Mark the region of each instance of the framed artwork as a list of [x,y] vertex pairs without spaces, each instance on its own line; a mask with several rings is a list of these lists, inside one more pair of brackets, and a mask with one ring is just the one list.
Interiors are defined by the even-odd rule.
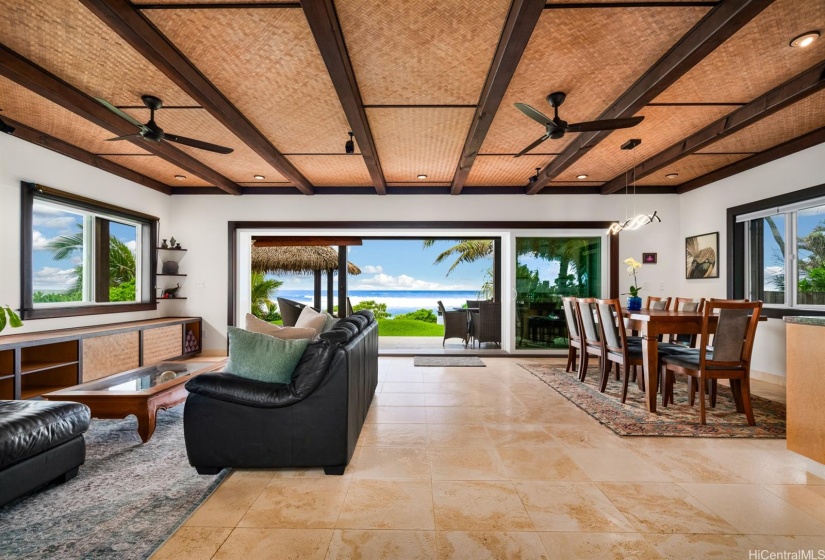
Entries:
[[645,264],[657,264],[657,253],[643,253],[642,256],[642,263]]
[[694,236],[687,237],[685,242],[686,260],[686,279],[719,278],[719,264],[718,260],[719,248],[719,232],[713,232]]

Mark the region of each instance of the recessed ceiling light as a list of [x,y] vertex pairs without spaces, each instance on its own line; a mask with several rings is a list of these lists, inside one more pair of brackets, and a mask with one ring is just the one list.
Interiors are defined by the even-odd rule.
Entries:
[[678,177],[678,173],[670,173],[665,175],[665,178],[670,179],[674,179]]
[[577,179],[585,179],[589,176],[585,174],[581,174],[576,176]]
[[820,35],[820,31],[810,31],[796,37],[790,41],[790,46],[795,47],[802,48],[807,47],[813,43],[814,41],[818,39]]
[[428,176],[424,174],[420,174],[416,176],[418,177],[416,178],[421,179],[426,179]]
[[254,179],[258,180],[262,180],[265,179],[265,176],[261,175],[254,175]]
[[176,175],[173,177],[177,180],[181,181],[186,179],[186,176],[182,175]]

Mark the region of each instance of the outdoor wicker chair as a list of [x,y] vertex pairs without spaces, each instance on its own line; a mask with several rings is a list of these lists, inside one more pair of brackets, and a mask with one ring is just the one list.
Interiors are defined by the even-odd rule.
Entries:
[[277,302],[279,311],[282,317],[283,326],[294,326],[296,323],[305,305],[288,299],[277,297]]
[[479,347],[483,342],[501,344],[501,307],[500,303],[493,302],[479,301],[479,312],[473,313],[471,337],[479,343]]
[[442,343],[443,347],[447,339],[454,338],[461,338],[466,346],[468,342],[468,329],[467,312],[463,311],[447,311],[444,307],[442,301],[437,301],[439,312],[442,316],[444,321],[444,337]]

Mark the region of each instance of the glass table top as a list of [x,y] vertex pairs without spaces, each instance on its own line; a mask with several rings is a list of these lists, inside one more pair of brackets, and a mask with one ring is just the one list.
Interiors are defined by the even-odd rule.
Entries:
[[197,363],[187,362],[185,363],[161,363],[154,366],[149,366],[96,381],[83,386],[82,391],[123,392],[132,392],[150,389],[163,383],[182,377],[189,376],[194,372],[214,364],[206,363]]

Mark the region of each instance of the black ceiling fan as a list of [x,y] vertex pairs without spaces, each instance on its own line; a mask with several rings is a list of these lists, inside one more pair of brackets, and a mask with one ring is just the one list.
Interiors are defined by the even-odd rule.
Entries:
[[164,132],[154,121],[154,112],[162,107],[162,99],[151,95],[144,95],[140,97],[144,104],[150,111],[150,120],[144,125],[104,99],[96,98],[102,105],[114,113],[137,127],[139,132],[109,139],[108,141],[130,140],[140,138],[154,142],[169,141],[196,148],[224,154],[232,153],[234,149]]
[[610,130],[633,127],[640,123],[644,118],[643,116],[576,123],[570,124],[559,118],[558,109],[567,96],[564,92],[555,92],[547,95],[547,101],[554,109],[554,118],[550,118],[534,108],[524,103],[514,103],[515,107],[530,118],[546,127],[546,133],[541,137],[519,152],[513,157],[520,157],[548,139],[561,139],[566,132],[582,132]]

